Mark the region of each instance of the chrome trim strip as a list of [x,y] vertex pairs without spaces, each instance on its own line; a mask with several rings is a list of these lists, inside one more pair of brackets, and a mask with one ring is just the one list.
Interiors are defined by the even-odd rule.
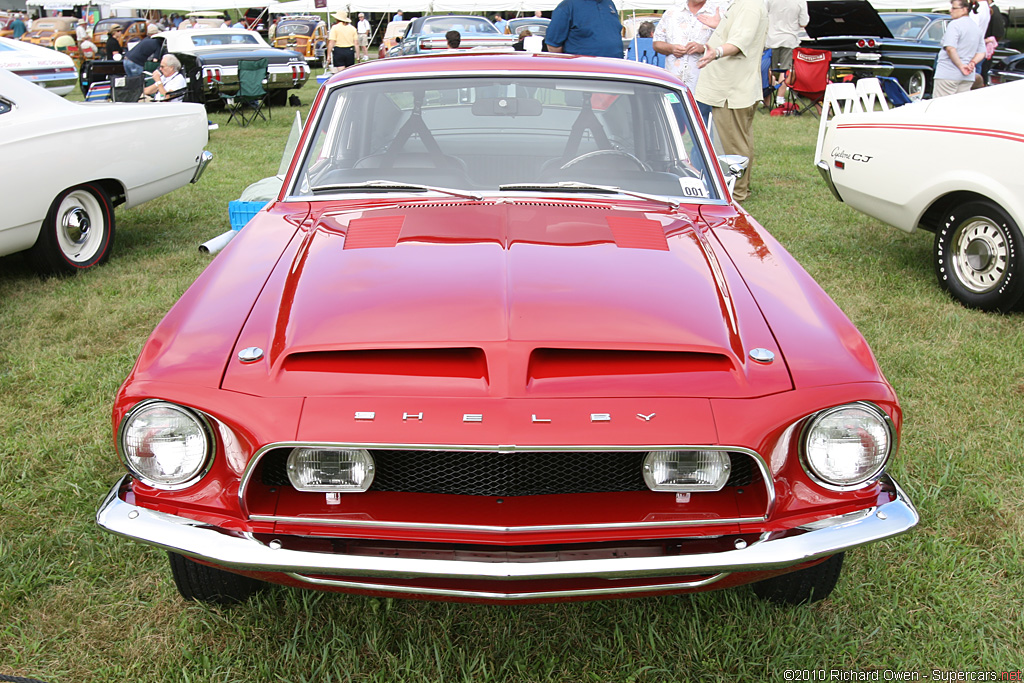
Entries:
[[[260,519],[250,514],[245,503],[245,493],[258,463],[265,454],[271,450],[298,448],[417,450],[438,451],[477,451],[507,453],[524,452],[542,452],[617,451],[638,452],[656,450],[709,450],[741,453],[752,457],[761,472],[767,498],[764,515],[754,518],[740,518],[720,521],[715,524],[765,521],[774,511],[776,499],[774,483],[769,467],[760,454],[748,448],[710,445],[642,445],[638,446],[580,445],[558,446],[473,445],[403,444],[328,442],[279,442],[264,446],[253,455],[241,476],[237,495],[239,508],[251,521],[277,521],[265,515]],[[667,523],[639,523],[627,525],[620,528],[641,528],[653,526],[688,525],[688,521]],[[590,528],[589,525],[566,525],[562,526],[530,527],[530,531]],[[472,525],[426,525],[418,528],[461,529],[473,531]],[[314,518],[301,518],[304,523],[345,524],[336,520],[318,520]],[[363,526],[393,526],[390,522],[362,522]],[[502,530],[481,526],[478,530]],[[596,528],[605,528],[609,525],[599,524]],[[515,527],[507,531],[517,531],[522,527]]]
[[785,568],[903,533],[916,525],[920,518],[909,498],[888,475],[883,480],[883,487],[895,494],[895,500],[880,505],[873,515],[857,519],[844,514],[827,521],[818,519],[813,530],[790,529],[763,533],[759,539],[745,547],[716,553],[629,558],[623,557],[583,560],[524,562],[483,562],[467,560],[444,560],[326,553],[292,550],[265,544],[249,532],[233,531],[179,516],[154,511],[124,502],[119,495],[128,487],[129,477],[122,478],[110,491],[96,514],[97,525],[109,532],[231,569],[253,571],[404,578],[449,578],[467,580],[505,580],[587,578],[636,578],[765,570]]
[[514,602],[528,600],[551,600],[575,597],[623,594],[640,594],[672,590],[686,590],[709,585],[726,577],[729,573],[721,573],[704,579],[686,582],[675,582],[651,585],[610,588],[504,593],[447,589],[367,583],[309,577],[294,573],[287,573],[291,577],[302,582],[320,586],[364,590],[402,595],[423,595],[439,597],[478,599]]
[[573,531],[603,529],[613,530],[630,529],[645,529],[671,527],[708,526],[764,522],[767,516],[710,520],[674,520],[651,522],[630,522],[524,526],[508,527],[481,525],[383,521],[354,519],[350,520],[282,516],[272,515],[250,515],[249,520],[257,522],[273,522],[348,527],[431,530],[438,531],[456,531],[470,533],[523,533],[561,531]]

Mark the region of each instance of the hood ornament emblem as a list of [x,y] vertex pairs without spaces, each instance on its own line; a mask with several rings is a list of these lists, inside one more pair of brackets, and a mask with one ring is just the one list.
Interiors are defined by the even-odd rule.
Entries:
[[755,348],[749,351],[749,357],[755,362],[762,364],[771,364],[775,358],[775,354],[770,350],[763,348]]
[[252,363],[258,361],[263,358],[264,353],[263,349],[256,347],[247,347],[239,352],[238,357],[242,363]]

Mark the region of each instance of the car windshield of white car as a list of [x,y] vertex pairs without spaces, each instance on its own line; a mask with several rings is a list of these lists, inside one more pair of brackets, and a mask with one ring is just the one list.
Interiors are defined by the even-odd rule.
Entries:
[[499,34],[495,26],[485,19],[472,17],[455,16],[453,17],[433,17],[424,21],[421,31],[425,34],[444,34],[451,30],[458,30],[461,34],[470,33],[484,33]]
[[247,44],[256,45],[260,44],[255,36],[248,34],[236,33],[228,34],[210,34],[194,35],[191,37],[193,44],[197,47],[202,47],[220,45],[230,45]]
[[556,191],[574,182],[576,190],[590,185],[596,193],[616,189],[640,195],[667,197],[671,203],[719,199],[718,190],[707,169],[711,168],[695,133],[695,115],[678,90],[646,83],[585,78],[488,75],[479,77],[381,80],[333,88],[322,109],[289,195],[294,197],[325,196],[324,188],[337,188],[337,192],[358,192],[368,181],[385,180],[399,193],[402,184],[417,184],[473,193]]

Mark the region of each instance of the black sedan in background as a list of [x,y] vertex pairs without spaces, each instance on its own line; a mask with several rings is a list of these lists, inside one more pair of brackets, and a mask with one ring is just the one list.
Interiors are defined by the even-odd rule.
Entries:
[[[832,76],[891,76],[897,79],[913,101],[931,96],[936,63],[946,25],[951,18],[947,13],[891,12],[879,14],[867,0],[808,0],[810,20],[806,29],[809,38],[801,42],[801,46],[832,51]],[[996,54],[996,59],[1015,54],[1015,50],[1000,48]]]

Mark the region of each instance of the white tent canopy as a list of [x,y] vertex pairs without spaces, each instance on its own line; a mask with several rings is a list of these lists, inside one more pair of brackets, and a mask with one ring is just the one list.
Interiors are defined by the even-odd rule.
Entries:
[[186,12],[197,11],[210,11],[232,9],[246,9],[254,7],[263,7],[273,4],[273,0],[121,0],[110,5],[110,9],[115,11],[122,10],[139,10],[144,11],[159,10],[182,11]]
[[314,0],[289,0],[291,1],[272,4],[268,7],[270,12],[276,14],[331,13],[342,11],[348,12],[353,15],[358,11],[392,13],[400,9],[404,11],[422,13],[431,11],[431,0],[327,0],[326,6],[321,8],[316,7]]

